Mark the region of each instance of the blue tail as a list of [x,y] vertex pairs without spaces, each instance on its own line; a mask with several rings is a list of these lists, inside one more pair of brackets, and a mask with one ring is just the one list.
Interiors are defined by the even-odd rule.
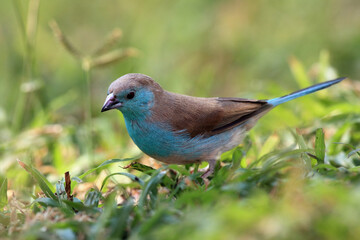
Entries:
[[283,103],[299,97],[304,96],[311,93],[324,89],[340,82],[346,78],[344,76],[343,78],[339,78],[337,79],[324,82],[317,84],[301,90],[294,92],[284,96],[268,100],[267,102],[272,105],[276,106]]

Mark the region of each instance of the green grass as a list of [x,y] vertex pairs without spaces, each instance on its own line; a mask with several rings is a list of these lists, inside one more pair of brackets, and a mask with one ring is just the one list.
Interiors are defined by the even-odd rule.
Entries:
[[[83,199],[74,198],[73,201],[68,200],[63,179],[53,187],[40,172],[20,161],[20,165],[33,177],[36,185],[43,193],[41,197],[35,196],[27,205],[22,205],[14,198],[8,201],[6,197],[6,178],[1,186],[0,195],[2,207],[6,207],[2,213],[2,224],[7,223],[7,230],[14,236],[24,239],[52,238],[67,239],[77,238],[96,239],[102,238],[113,239],[122,238],[139,239],[191,239],[203,237],[214,239],[231,239],[241,237],[258,237],[270,239],[287,239],[291,236],[296,239],[307,239],[324,238],[335,239],[356,237],[358,233],[356,219],[359,212],[360,191],[359,186],[359,149],[349,152],[347,156],[356,158],[336,157],[342,163],[328,160],[335,156],[325,155],[325,162],[321,157],[326,151],[324,147],[324,135],[322,129],[318,129],[314,132],[309,133],[308,138],[316,135],[315,148],[308,148],[302,136],[293,133],[296,145],[280,150],[268,152],[244,168],[242,163],[247,160],[246,151],[250,147],[245,144],[223,155],[221,163],[210,182],[205,184],[200,177],[201,173],[190,171],[190,166],[169,165],[156,170],[135,162],[136,159],[115,159],[107,161],[95,168],[73,179],[72,187],[76,186],[81,180],[85,181],[88,176],[119,162],[133,162],[126,171],[114,172],[101,179],[101,187],[91,187]],[[119,181],[113,178],[116,174],[124,176],[131,181]]]
[[[214,1],[115,1],[89,3],[82,0],[69,4],[57,1],[15,0],[0,2],[0,21],[8,23],[0,26],[0,161],[0,238],[27,239],[283,239],[355,239],[359,236],[360,196],[360,108],[358,74],[359,36],[360,19],[356,11],[359,5],[356,0],[342,2],[317,0],[308,3],[281,0],[268,2]],[[128,72],[141,72],[154,77],[167,90],[199,96],[235,96],[261,99],[280,96],[315,83],[344,75],[351,78],[328,89],[279,106],[264,117],[237,148],[223,154],[208,182],[202,181],[199,169],[207,165],[162,165],[141,154],[128,137],[121,113],[114,112],[99,114],[108,86],[113,79]],[[63,175],[69,171],[71,179],[70,186]]]

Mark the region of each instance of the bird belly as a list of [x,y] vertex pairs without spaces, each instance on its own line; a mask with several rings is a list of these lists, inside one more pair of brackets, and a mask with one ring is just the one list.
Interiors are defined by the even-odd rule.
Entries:
[[129,121],[125,120],[126,125],[129,135],[137,146],[146,154],[160,161],[171,164],[185,164],[217,159],[221,153],[229,150],[237,146],[242,140],[245,133],[245,128],[239,126],[228,131],[222,133],[207,137],[200,135],[195,137],[191,137],[184,131],[173,132],[170,127],[163,124],[154,123],[150,123],[146,121]]

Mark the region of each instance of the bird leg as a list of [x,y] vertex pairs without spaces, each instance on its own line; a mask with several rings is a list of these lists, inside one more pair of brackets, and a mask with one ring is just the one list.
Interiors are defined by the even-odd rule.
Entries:
[[204,180],[213,173],[215,168],[216,160],[213,159],[206,162],[210,163],[209,164],[208,169],[203,173],[204,174],[200,177],[203,178]]

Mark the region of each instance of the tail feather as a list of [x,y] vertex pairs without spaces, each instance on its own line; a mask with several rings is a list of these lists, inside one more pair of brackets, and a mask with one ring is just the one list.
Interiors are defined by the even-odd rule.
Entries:
[[275,106],[302,96],[324,89],[329,87],[340,82],[346,78],[344,76],[343,78],[339,78],[337,79],[324,82],[317,84],[301,90],[294,92],[284,96],[268,100],[267,102],[272,105]]

